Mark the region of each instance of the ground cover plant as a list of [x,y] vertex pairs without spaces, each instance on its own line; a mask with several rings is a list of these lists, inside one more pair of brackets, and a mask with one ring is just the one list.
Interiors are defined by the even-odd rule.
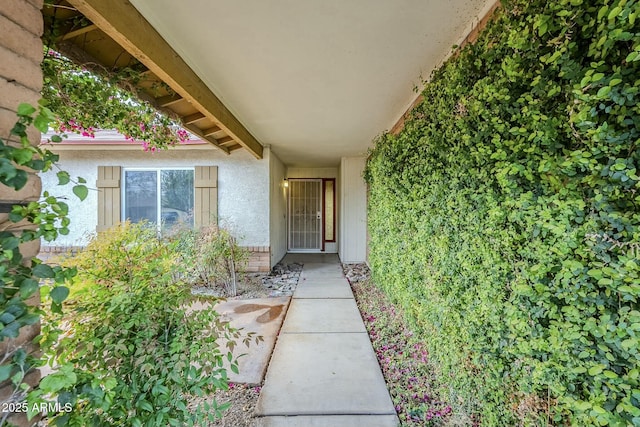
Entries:
[[473,45],[467,46],[434,74],[423,92],[424,101],[414,109],[400,134],[380,136],[371,150],[365,174],[369,187],[370,258],[375,282],[400,306],[449,384],[469,407],[478,407],[481,425],[577,425],[640,426],[640,260],[640,179],[638,175],[640,123],[640,22],[638,1],[508,0]]
[[[65,335],[54,343],[48,353],[55,371],[42,380],[39,392],[31,395],[33,402],[49,394],[55,396],[60,406],[69,405],[73,409],[50,415],[50,421],[56,425],[122,425],[141,426],[202,424],[219,417],[227,405],[217,405],[215,400],[201,400],[199,405],[189,405],[194,398],[212,395],[217,390],[227,388],[227,372],[222,359],[229,360],[231,370],[238,371],[230,351],[240,338],[239,331],[231,329],[212,308],[192,309],[191,285],[179,279],[181,267],[179,255],[169,242],[158,237],[156,228],[144,223],[124,223],[95,237],[83,251],[65,261],[65,265],[78,270],[70,285],[69,308],[64,319],[68,324]],[[219,346],[220,338],[229,344],[223,348]]]
[[[449,396],[441,396],[442,381],[434,365],[430,362],[428,352],[420,337],[410,330],[402,313],[371,280],[349,280],[359,309],[370,338],[397,413],[402,426],[470,426],[477,425],[473,418],[472,408],[457,407],[457,401]],[[453,405],[446,402],[452,401]],[[351,267],[346,265],[347,270]]]

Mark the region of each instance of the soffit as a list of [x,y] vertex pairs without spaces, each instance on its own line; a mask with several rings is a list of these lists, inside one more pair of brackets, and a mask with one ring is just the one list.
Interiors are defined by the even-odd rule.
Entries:
[[[496,0],[321,0],[242,0],[113,0],[68,0],[76,6],[97,3],[133,5],[144,19],[170,47],[173,53],[191,69],[243,128],[290,166],[311,167],[336,166],[341,157],[364,155],[376,136],[392,127],[416,97],[416,91],[488,10]],[[105,55],[105,61],[137,61],[126,54],[109,55],[88,42],[93,31],[101,38],[98,28],[68,39],[92,55]],[[189,110],[191,105],[179,100],[177,105],[165,104],[183,117],[196,120],[198,113],[207,116],[204,122],[193,122],[201,129],[215,129],[216,121],[205,112]],[[226,141],[227,148],[240,148],[241,143]],[[152,98],[172,101],[158,93],[151,93]],[[211,135],[218,143],[225,133]],[[119,16],[109,16],[110,20],[120,20]]]

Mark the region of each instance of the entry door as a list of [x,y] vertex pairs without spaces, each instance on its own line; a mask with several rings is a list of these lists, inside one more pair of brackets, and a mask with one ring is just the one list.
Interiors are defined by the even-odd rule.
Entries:
[[288,246],[289,251],[320,251],[322,248],[322,179],[289,179],[289,241]]

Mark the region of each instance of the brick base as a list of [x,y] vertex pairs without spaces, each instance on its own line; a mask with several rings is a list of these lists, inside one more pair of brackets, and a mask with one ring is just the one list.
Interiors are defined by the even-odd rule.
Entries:
[[249,258],[245,267],[247,272],[268,272],[271,270],[270,261],[270,247],[266,246],[251,246],[245,247],[249,252]]
[[57,264],[60,258],[68,256],[72,256],[76,254],[83,249],[83,247],[77,246],[46,246],[42,245],[38,254],[38,258],[49,264]]
[[[270,261],[270,247],[266,246],[248,246],[243,248],[249,252],[249,256],[247,262],[244,267],[245,271],[253,273],[258,272],[268,272],[271,270]],[[72,256],[82,249],[82,247],[74,246],[70,247],[60,246],[42,246],[38,255],[39,258],[48,263],[57,263],[60,258],[66,256]]]
[[[26,102],[36,106],[39,99],[43,81],[40,65],[43,55],[43,46],[40,38],[43,32],[43,21],[40,9],[43,4],[43,0],[0,0],[0,26],[2,33],[0,40],[0,138],[7,138],[10,143],[15,142],[15,138],[10,137],[10,131],[17,119],[16,111],[20,103]],[[20,347],[30,354],[38,355],[38,346],[32,342],[34,337],[40,333],[40,322],[33,325],[21,328],[19,336],[15,339],[0,339],[0,354],[7,356]],[[39,199],[41,191],[41,179],[31,171],[27,184],[19,192],[0,184],[0,200],[11,205],[17,201],[29,201]],[[1,213],[0,218],[0,227],[4,230],[17,232],[34,228],[26,222],[13,223],[9,221],[7,213]],[[8,400],[19,397],[13,393],[13,386],[8,379],[0,384],[0,403],[8,403]],[[20,246],[20,251],[26,262],[38,253],[40,242],[37,240]],[[36,420],[28,421],[24,413],[12,414],[6,421],[12,425],[22,427],[32,425]],[[40,380],[39,371],[30,371],[25,377],[23,382],[32,386],[36,385]],[[40,134],[32,125],[27,132],[30,143],[37,146],[40,142]],[[37,305],[40,297],[36,295],[27,303]],[[6,414],[0,414],[0,418]]]

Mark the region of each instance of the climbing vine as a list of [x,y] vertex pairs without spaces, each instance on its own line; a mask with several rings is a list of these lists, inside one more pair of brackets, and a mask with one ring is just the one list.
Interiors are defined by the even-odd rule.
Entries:
[[[48,241],[54,240],[59,234],[68,234],[68,204],[45,191],[40,200],[15,203],[8,216],[8,226],[0,231],[0,340],[3,350],[0,356],[0,382],[10,381],[12,391],[4,399],[4,403],[20,405],[30,389],[24,378],[41,362],[24,347],[14,345],[12,340],[17,338],[23,329],[38,322],[43,311],[39,306],[38,292],[47,292],[51,311],[60,312],[62,303],[70,292],[64,283],[76,274],[76,270],[72,268],[53,267],[43,263],[37,258],[25,259],[21,252],[21,246],[42,238]],[[31,144],[26,133],[30,125],[44,133],[55,118],[48,108],[42,107],[37,111],[32,105],[22,104],[17,109],[18,120],[5,139],[0,139],[0,184],[17,191],[25,187],[29,179],[28,169],[40,172],[50,171],[59,157],[50,151]],[[81,178],[72,179],[67,172],[57,171],[60,185],[74,184],[73,191],[80,199],[86,198],[88,190]],[[7,417],[12,412],[3,410],[0,419],[1,426]],[[59,136],[52,136],[52,142],[61,141]],[[20,223],[19,232],[11,228]],[[43,279],[47,281],[47,285],[42,284]]]
[[141,73],[129,68],[114,72],[93,63],[78,64],[53,49],[47,49],[42,64],[44,84],[42,91],[43,98],[48,101],[48,108],[54,113],[56,118],[51,124],[57,132],[73,132],[89,137],[95,136],[95,129],[114,129],[123,134],[127,140],[142,142],[144,149],[148,151],[166,148],[187,141],[190,135],[180,127],[178,120],[161,111],[142,99],[135,86],[142,78]]
[[379,136],[371,150],[365,174],[370,187],[369,221],[374,279],[402,306],[460,400],[479,409],[483,425],[579,425],[640,426],[640,251],[640,179],[638,175],[640,124],[640,3],[633,0],[507,0],[475,44],[466,47],[434,74],[423,92],[424,101],[414,109],[400,134]]
[[42,96],[48,103],[48,108],[56,115],[52,125],[59,132],[74,132],[92,138],[97,129],[117,130],[128,140],[142,143],[145,152],[166,148],[189,140],[189,135],[181,126],[179,117],[168,111],[158,109],[149,100],[149,94],[139,88],[143,85],[150,94],[174,94],[169,86],[154,79],[148,80],[145,67],[136,61],[125,67],[111,67],[99,64],[89,55],[77,52],[74,47],[63,40],[66,33],[93,25],[82,13],[70,18],[61,12],[68,8],[52,0],[45,0],[44,27],[43,41],[44,45],[44,57],[42,62],[43,78]]

